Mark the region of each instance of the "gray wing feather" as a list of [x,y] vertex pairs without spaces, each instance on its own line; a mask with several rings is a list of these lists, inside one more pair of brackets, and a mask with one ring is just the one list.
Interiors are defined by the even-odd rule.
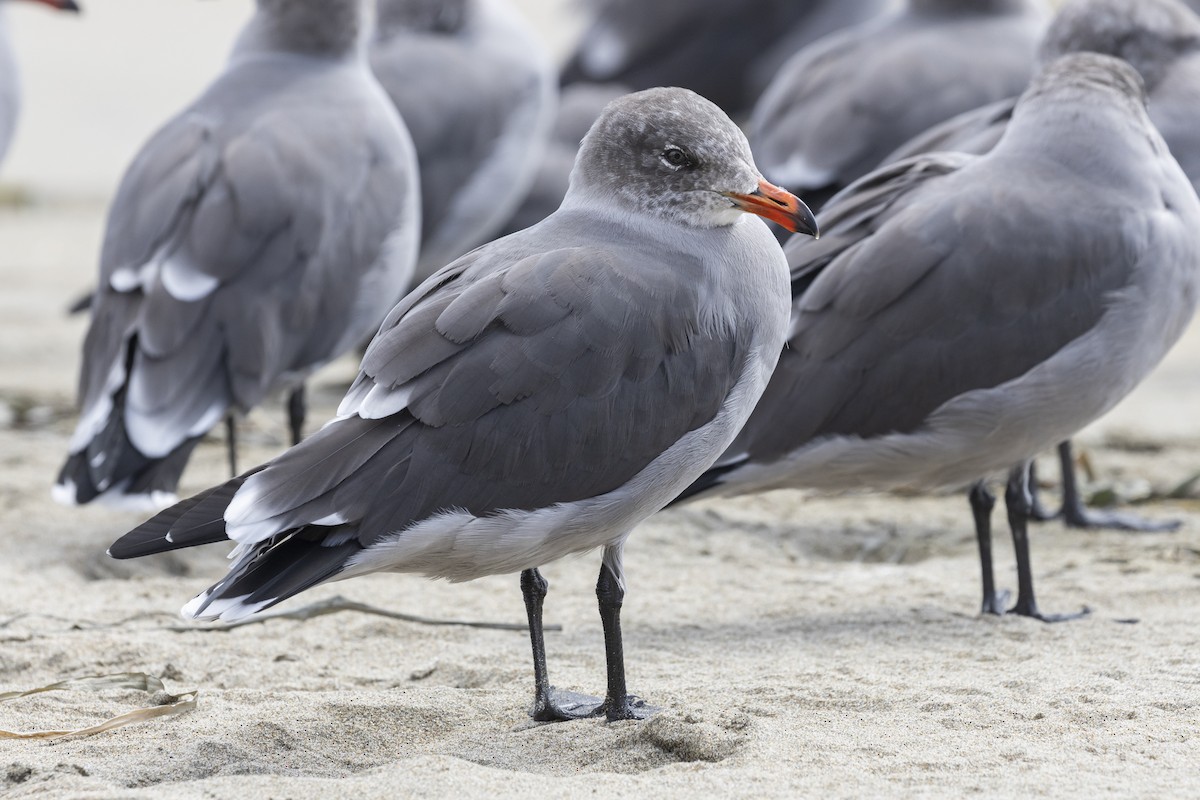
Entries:
[[822,237],[815,240],[798,255],[789,259],[793,298],[799,297],[806,291],[818,274],[834,260],[850,250],[861,247],[878,229],[892,218],[895,204],[902,201],[907,203],[912,192],[937,178],[953,173],[975,160],[970,156],[953,153],[934,153],[885,166],[851,184],[833,197],[822,211]]
[[[462,508],[478,516],[502,509],[535,509],[594,496],[617,489],[682,436],[712,419],[726,400],[748,357],[743,344],[725,335],[697,330],[691,313],[699,302],[693,287],[594,249],[574,248],[528,257],[503,270],[473,281],[460,279],[472,264],[455,265],[427,281],[399,316],[394,313],[368,350],[361,373],[341,417],[249,479],[246,486],[254,511],[245,510],[245,521],[272,520],[258,531],[267,536],[336,512],[365,544],[440,511]],[[350,412],[371,387],[392,387],[408,399],[407,407],[384,419],[365,419]],[[417,346],[419,369],[402,357]],[[243,525],[242,511],[231,509],[231,522]],[[332,541],[344,535],[334,525],[327,534]],[[374,436],[370,448],[350,444]],[[307,482],[295,479],[298,473],[317,476]]]
[[107,285],[115,269],[122,267],[139,267],[152,259],[156,252],[168,242],[181,221],[211,182],[219,161],[219,152],[213,145],[213,120],[200,113],[180,116],[167,124],[149,140],[131,164],[119,187],[111,207],[101,257],[101,286]]
[[[729,452],[750,453],[753,459],[773,460],[807,442],[825,435],[873,436],[915,430],[939,405],[969,390],[995,387],[1028,371],[1095,325],[1105,310],[1105,296],[1129,281],[1129,264],[1097,255],[1106,248],[1124,246],[1112,239],[1094,240],[1095,252],[1065,245],[1087,239],[1053,214],[1063,197],[1038,205],[1039,192],[1027,186],[1018,199],[1002,190],[1014,174],[1002,164],[986,175],[982,164],[962,155],[964,167],[942,176],[932,174],[922,188],[895,196],[880,191],[877,217],[868,216],[864,207],[846,215],[863,238],[843,248],[795,302],[793,333],[769,385],[751,419]],[[1071,176],[1051,169],[1021,179],[1044,184],[1043,198],[1070,191]],[[807,247],[789,243],[785,250],[795,271],[807,270]],[[844,231],[829,219],[837,217],[838,205],[831,202],[826,231],[835,238]],[[910,179],[900,168],[921,162],[916,158],[892,168],[893,181]],[[860,184],[870,191],[882,189],[871,175]],[[853,204],[857,197],[849,188],[838,202]],[[938,313],[913,313],[913,309],[938,309]],[[1075,288],[1086,281],[1088,293]]]
[[1011,118],[1017,100],[1015,96],[961,114],[932,127],[911,139],[882,160],[883,165],[924,153],[949,151],[983,155],[992,149],[1004,133]]
[[[752,122],[752,142],[764,172],[798,189],[845,185],[876,167],[885,156],[905,141],[952,116],[1022,92],[1031,76],[1041,24],[1037,18],[965,18],[935,24],[902,15],[889,22],[851,29],[833,35],[794,55],[757,104]],[[815,175],[824,175],[824,185],[800,185],[780,170],[799,152]]]

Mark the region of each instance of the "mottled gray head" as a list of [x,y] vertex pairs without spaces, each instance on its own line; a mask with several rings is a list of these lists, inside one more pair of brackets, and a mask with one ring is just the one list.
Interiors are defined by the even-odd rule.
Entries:
[[1039,58],[1045,64],[1067,53],[1089,51],[1118,57],[1132,64],[1149,87],[1155,86],[1171,63],[1180,55],[1200,49],[1200,18],[1178,0],[1067,0],[1048,29],[1041,45]]
[[340,56],[356,49],[361,31],[365,30],[365,0],[257,0],[258,12],[247,27],[239,41],[239,49],[266,49],[320,56]]
[[740,218],[740,210],[759,214],[795,230],[815,233],[816,226],[811,214],[797,199],[764,181],[755,165],[745,136],[718,106],[689,90],[678,88],[657,88],[626,95],[611,102],[585,136],[572,173],[568,200],[595,196],[630,213],[655,216],[698,227],[713,227],[732,224]]
[[1014,120],[1021,114],[1023,106],[1043,101],[1058,105],[1081,100],[1086,96],[1102,97],[1105,105],[1123,105],[1137,115],[1143,115],[1146,105],[1145,87],[1140,75],[1128,62],[1111,56],[1088,52],[1067,54],[1042,69],[1022,96],[1014,113]]
[[385,38],[399,31],[406,31],[443,34],[450,35],[458,32],[463,28],[477,0],[376,0],[376,34],[378,38]]

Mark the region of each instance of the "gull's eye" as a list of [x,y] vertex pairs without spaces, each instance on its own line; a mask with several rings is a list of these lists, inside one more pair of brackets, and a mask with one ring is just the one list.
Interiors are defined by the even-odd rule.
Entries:
[[667,146],[663,152],[661,158],[665,164],[675,170],[686,169],[691,169],[697,166],[697,161],[690,153],[683,149],[676,146]]

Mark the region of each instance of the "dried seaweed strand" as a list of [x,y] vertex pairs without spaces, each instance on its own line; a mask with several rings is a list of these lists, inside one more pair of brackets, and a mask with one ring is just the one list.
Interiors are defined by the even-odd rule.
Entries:
[[[193,632],[198,631],[223,632],[276,619],[288,619],[306,621],[324,615],[346,611],[382,616],[386,618],[427,625],[453,626],[526,632],[529,628],[524,624],[438,619],[392,611],[350,600],[340,595],[293,610],[265,613],[246,619],[232,622],[201,626],[181,625],[167,626],[167,630],[178,632]],[[544,631],[562,631],[562,625],[546,625]]]
[[107,675],[88,676],[62,681],[33,689],[0,693],[0,703],[46,692],[76,689],[96,690],[117,689],[136,690],[152,693],[157,701],[155,705],[136,709],[110,718],[94,725],[70,730],[53,730],[26,732],[13,732],[0,730],[0,739],[60,739],[93,735],[119,727],[155,718],[183,713],[196,707],[198,694],[195,690],[175,695],[167,694],[161,679],[144,673],[119,673]]

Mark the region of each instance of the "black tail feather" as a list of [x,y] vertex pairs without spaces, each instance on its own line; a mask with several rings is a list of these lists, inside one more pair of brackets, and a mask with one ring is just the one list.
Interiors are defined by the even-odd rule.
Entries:
[[223,514],[234,494],[249,475],[249,473],[200,493],[160,512],[120,538],[109,549],[109,555],[119,560],[228,540]]
[[247,605],[263,604],[265,609],[337,575],[351,557],[363,549],[355,536],[340,545],[326,546],[321,543],[329,534],[329,528],[308,526],[283,534],[272,543],[263,543],[252,561],[213,587],[211,600],[239,598]]
[[70,455],[56,480],[59,485],[74,485],[76,504],[86,504],[105,492],[114,489],[129,495],[147,494],[158,491],[172,493],[176,491],[180,478],[193,450],[200,440],[199,436],[186,439],[166,455],[160,458],[146,456],[137,449],[130,440],[124,425],[125,388],[114,397],[113,408],[104,427],[81,452]]

